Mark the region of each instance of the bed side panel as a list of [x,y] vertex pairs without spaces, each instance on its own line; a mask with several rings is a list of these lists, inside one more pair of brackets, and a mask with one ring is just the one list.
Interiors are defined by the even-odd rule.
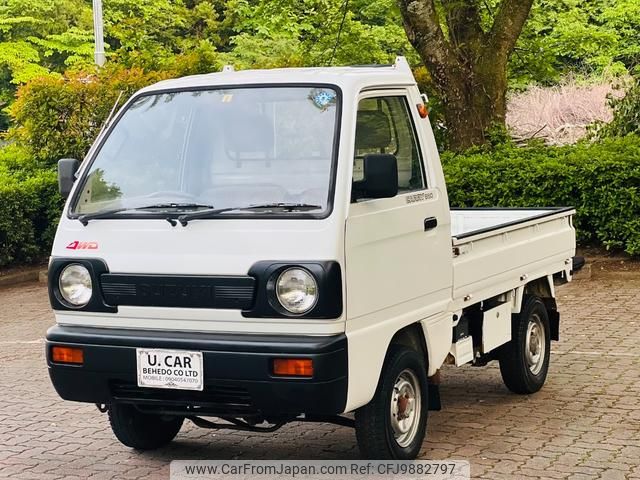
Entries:
[[459,244],[454,259],[454,285],[453,298],[459,306],[463,307],[504,292],[535,279],[565,270],[567,263],[575,254],[575,233],[570,214],[519,228]]

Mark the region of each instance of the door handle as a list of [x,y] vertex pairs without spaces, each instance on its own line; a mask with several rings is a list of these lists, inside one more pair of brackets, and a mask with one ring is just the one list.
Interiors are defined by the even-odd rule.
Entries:
[[424,220],[424,231],[428,231],[433,229],[437,227],[438,222],[436,217],[429,217]]

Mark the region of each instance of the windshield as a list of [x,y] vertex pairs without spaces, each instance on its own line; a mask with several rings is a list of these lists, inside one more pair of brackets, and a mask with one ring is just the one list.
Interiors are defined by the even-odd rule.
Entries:
[[[334,142],[337,119],[337,95],[335,90],[325,87],[252,87],[241,88],[174,92],[142,96],[132,103],[114,127],[98,152],[83,179],[72,206],[72,214],[83,214],[122,209],[121,214],[140,213],[136,209],[159,205],[168,208],[179,205],[181,213],[187,208],[241,208],[263,205],[306,205],[305,213],[320,214],[328,209],[333,170]],[[269,214],[273,209],[245,210],[244,215]],[[276,213],[294,215],[302,213],[290,207]],[[146,210],[144,215],[153,215],[156,210]]]

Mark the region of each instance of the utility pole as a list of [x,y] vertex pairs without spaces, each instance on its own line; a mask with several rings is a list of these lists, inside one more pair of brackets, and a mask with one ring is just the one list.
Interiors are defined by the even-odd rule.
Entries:
[[102,8],[102,0],[93,0],[94,35],[95,41],[95,52],[94,56],[96,65],[102,67],[106,60],[104,49],[103,17]]

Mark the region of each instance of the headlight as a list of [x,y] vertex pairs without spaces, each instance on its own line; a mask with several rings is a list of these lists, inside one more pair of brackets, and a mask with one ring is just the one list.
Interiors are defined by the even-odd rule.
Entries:
[[59,278],[59,290],[62,297],[71,307],[82,307],[88,304],[92,296],[92,284],[91,275],[88,269],[84,266],[80,264],[70,264],[63,269]]
[[280,274],[276,283],[276,295],[279,302],[286,310],[294,314],[303,314],[311,310],[316,305],[318,298],[318,288],[317,283],[313,275],[306,270],[301,268],[289,268]]

